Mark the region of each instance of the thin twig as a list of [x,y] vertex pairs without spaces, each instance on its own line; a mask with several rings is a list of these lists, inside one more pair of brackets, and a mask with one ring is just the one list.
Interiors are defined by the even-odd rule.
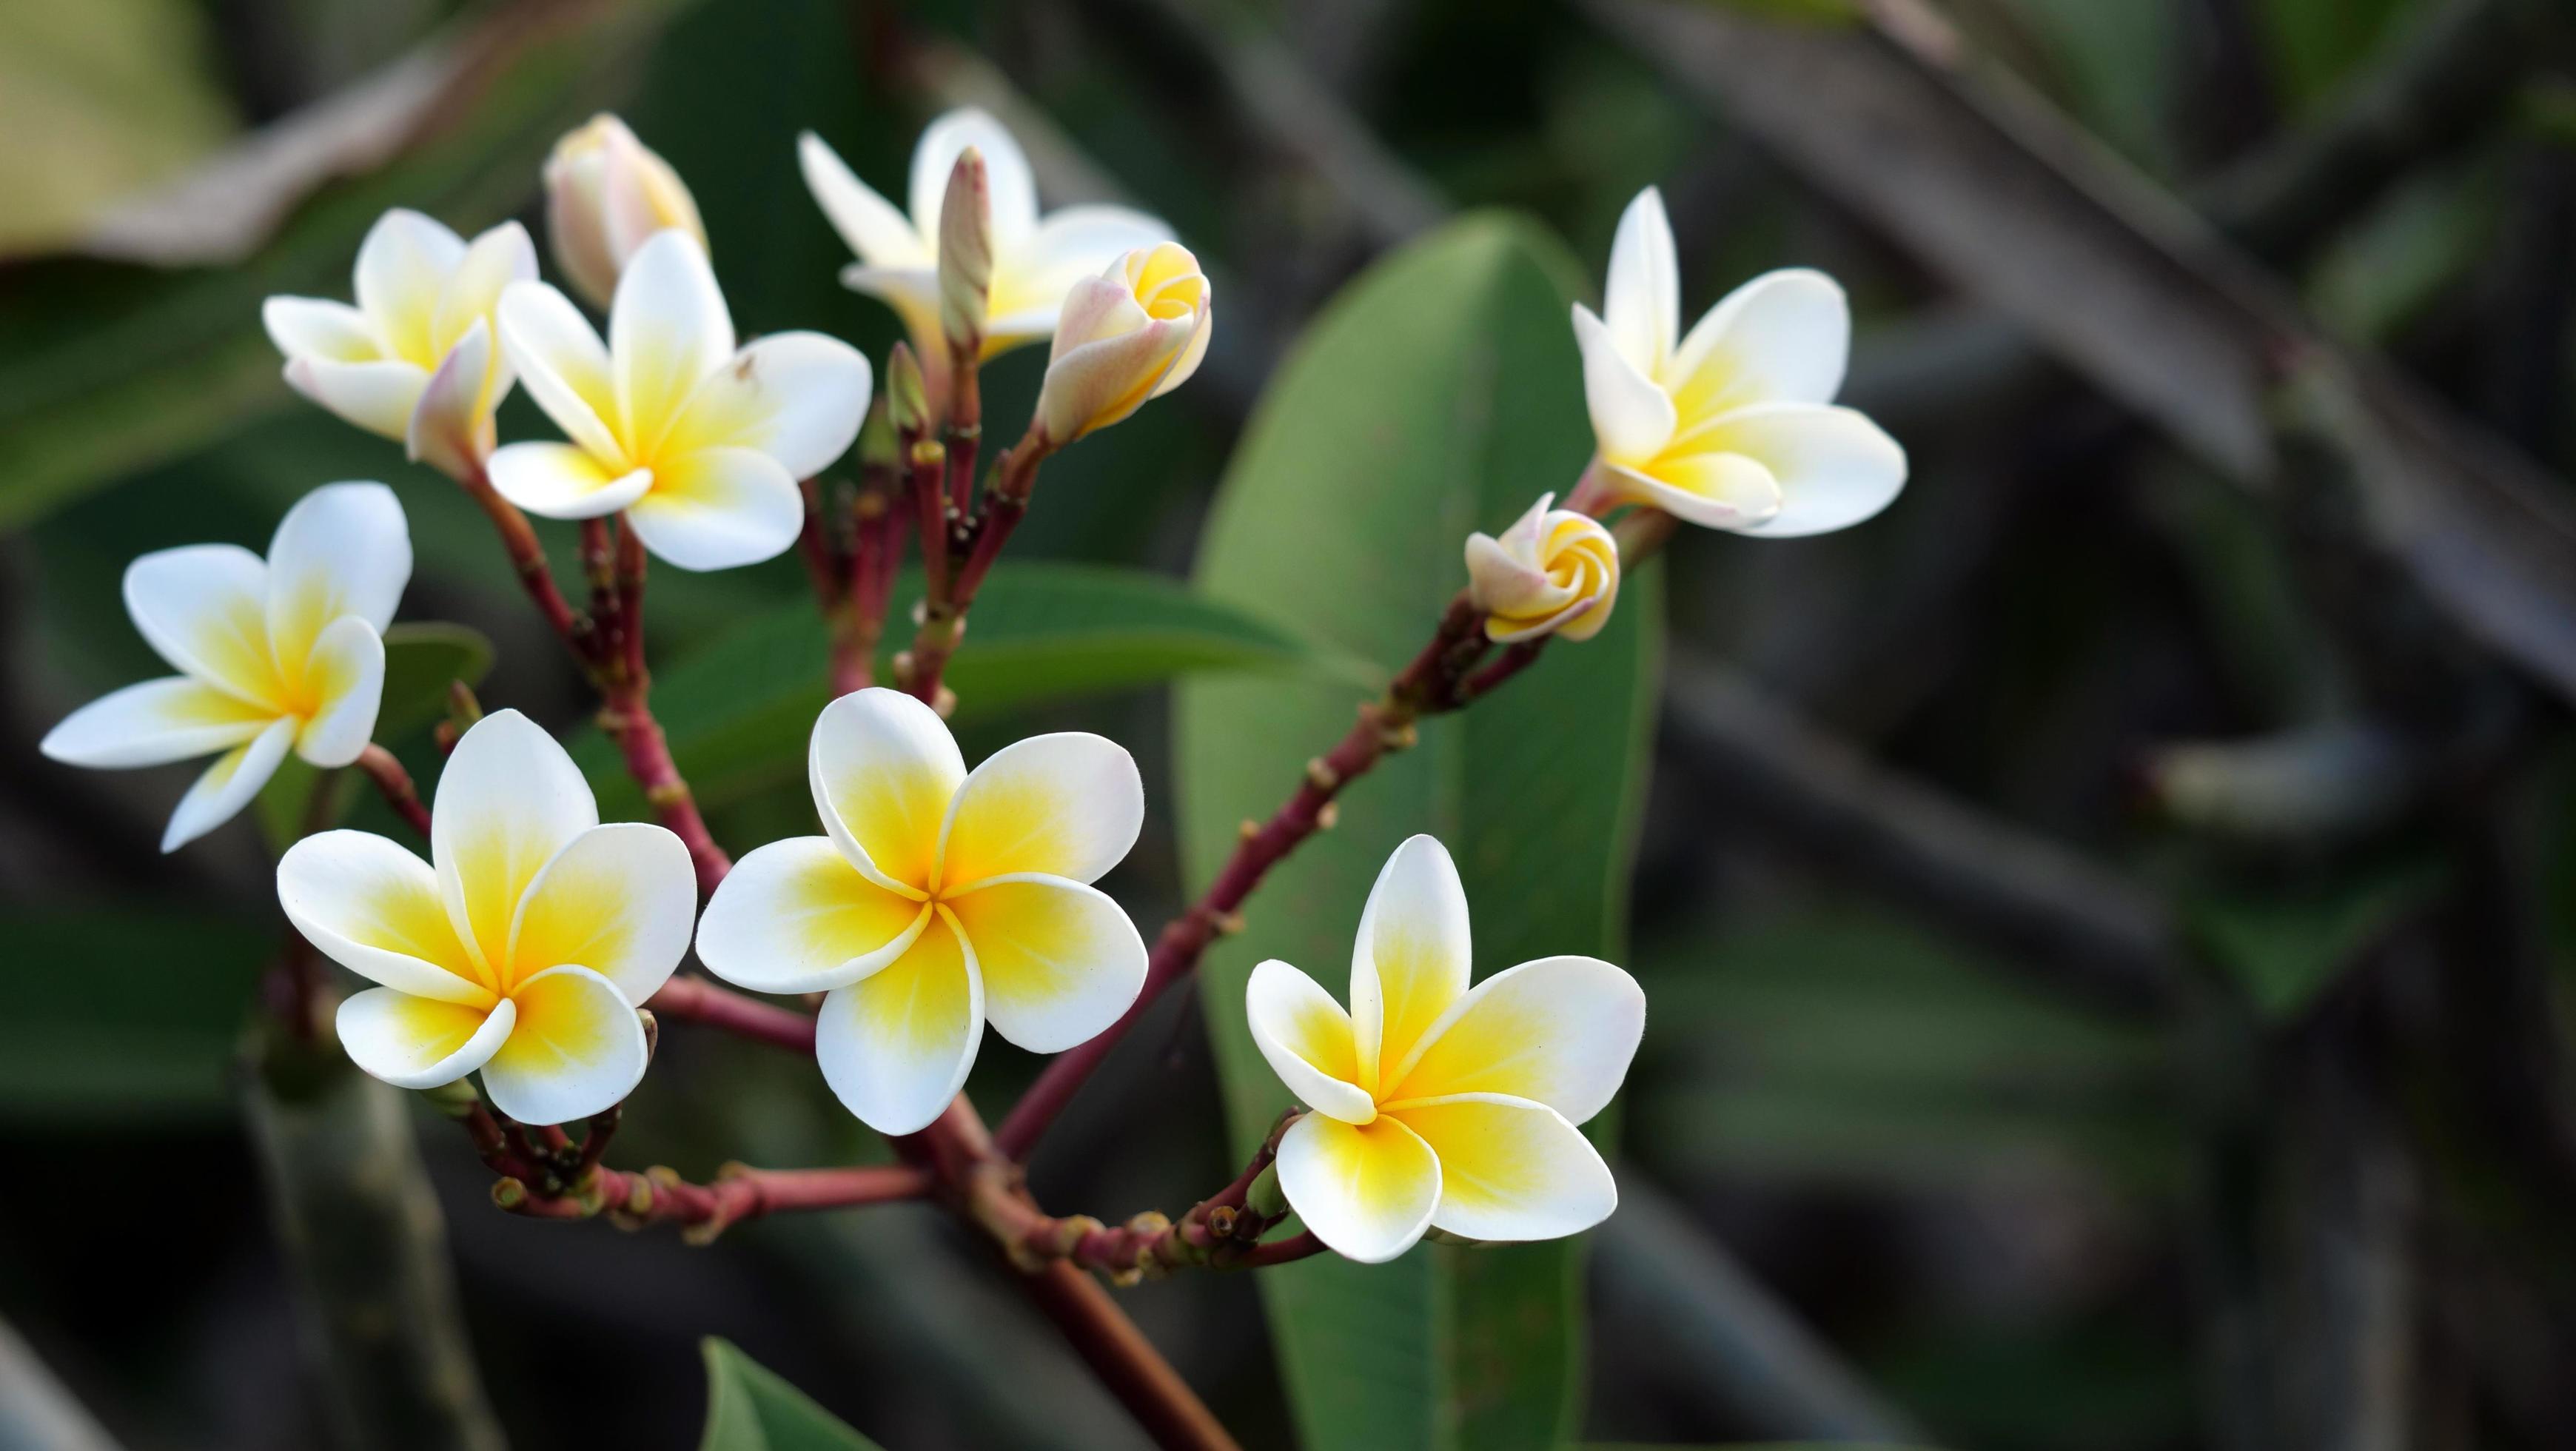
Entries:
[[385,747],[371,742],[364,748],[355,764],[375,785],[388,804],[425,840],[430,838],[432,824],[430,810],[422,801],[406,768]]

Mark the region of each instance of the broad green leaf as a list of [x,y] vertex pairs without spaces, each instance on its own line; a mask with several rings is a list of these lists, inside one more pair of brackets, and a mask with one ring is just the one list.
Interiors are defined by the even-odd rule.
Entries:
[[[477,686],[493,663],[495,652],[490,639],[469,626],[447,622],[401,622],[385,631],[386,667],[375,740],[394,742],[436,721],[444,713],[452,682]],[[273,852],[282,853],[307,827],[314,790],[323,773],[291,754],[256,799],[255,812]],[[330,817],[335,821],[346,808],[354,787],[343,779]]]
[[[1356,662],[1335,659],[1244,610],[1200,596],[1179,581],[1137,571],[1079,565],[1034,563],[1000,568],[984,585],[946,677],[958,695],[960,721],[997,716],[1035,703],[1151,684],[1194,672],[1328,670],[1345,680],[1365,678]],[[816,716],[829,699],[826,625],[811,602],[800,601],[762,616],[656,677],[652,699],[677,763],[702,805],[717,806],[804,773],[806,743]],[[643,814],[644,805],[613,746],[594,727],[575,740],[573,749],[610,816]],[[920,590],[917,573],[899,584],[893,616],[898,626]],[[908,641],[890,628],[880,665]]]
[[229,1112],[228,1077],[255,982],[280,942],[275,932],[237,918],[150,910],[130,903],[111,908],[51,910],[20,906],[0,917],[0,937],[8,942],[8,1012],[0,1018],[0,1120],[195,1117]]
[[46,261],[15,270],[0,285],[0,528],[23,526],[90,489],[229,435],[265,412],[294,403],[279,376],[280,359],[260,328],[261,300],[278,292],[346,298],[358,241],[385,209],[401,204],[469,230],[504,218],[535,190],[538,167],[555,137],[589,113],[634,61],[663,13],[683,0],[599,8],[581,19],[534,31],[524,47],[503,47],[500,62],[455,119],[412,152],[370,177],[326,189],[302,207],[255,257],[241,266],[172,272],[78,260]]
[[2278,1022],[2297,1017],[2386,932],[2442,891],[2450,875],[2440,862],[2393,868],[2319,892],[2294,897],[2225,899],[2198,903],[2189,914],[2202,949],[2234,979],[2264,1018]]
[[[1567,312],[1576,272],[1554,240],[1506,217],[1464,219],[1378,264],[1335,302],[1280,371],[1223,483],[1196,572],[1203,591],[1391,671],[1414,654],[1463,578],[1462,545],[1471,529],[1500,530],[1542,493],[1569,488],[1593,448]],[[1433,832],[1452,850],[1472,901],[1478,977],[1547,953],[1619,955],[1635,815],[1642,794],[1660,602],[1651,569],[1625,583],[1615,619],[1595,641],[1553,647],[1538,666],[1465,714],[1425,721],[1417,748],[1393,757],[1342,795],[1338,826],[1303,846],[1248,903],[1248,930],[1209,955],[1203,995],[1237,1145],[1248,1152],[1289,1099],[1244,1028],[1243,985],[1256,959],[1285,957],[1339,990],[1366,892],[1389,852],[1410,833]],[[1368,1268],[1324,1256],[1260,1275],[1303,1443],[1336,1450],[1553,1446],[1573,1429],[1582,1389],[1578,1242],[1495,1248],[1425,1245],[1394,1264]],[[1298,784],[1301,767],[1349,730],[1361,693],[1342,681],[1309,676],[1191,680],[1179,690],[1176,750],[1184,858],[1193,890],[1209,881],[1236,842],[1239,821],[1267,817]]]
[[803,1393],[720,1337],[709,1337],[701,1342],[708,1378],[708,1413],[699,1451],[879,1451],[878,1445],[830,1415]]

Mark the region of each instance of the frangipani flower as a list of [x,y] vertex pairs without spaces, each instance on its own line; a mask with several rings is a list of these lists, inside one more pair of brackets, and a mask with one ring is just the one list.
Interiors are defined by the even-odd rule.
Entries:
[[1059,445],[1128,417],[1147,400],[1173,390],[1193,374],[1203,360],[1212,329],[1212,289],[1192,254],[1177,243],[1166,242],[1126,252],[1099,276],[1080,279],[1066,300],[1036,410],[1047,437]]
[[447,227],[415,211],[391,209],[368,231],[354,265],[356,305],[292,296],[267,298],[261,316],[272,342],[288,357],[284,378],[295,390],[360,428],[406,443],[408,456],[460,477],[492,447],[492,415],[511,387],[511,373],[495,337],[492,313],[506,285],[538,275],[534,246],[518,222],[501,223],[468,244]]
[[1488,638],[1503,644],[1558,633],[1570,640],[1585,640],[1598,633],[1611,616],[1621,575],[1617,542],[1595,518],[1577,512],[1551,509],[1554,495],[1548,493],[1498,539],[1479,532],[1470,535],[1464,555],[1476,606],[1488,612]]
[[1858,411],[1828,405],[1844,380],[1850,333],[1849,311],[1840,287],[1822,273],[1801,269],[1770,272],[1739,287],[1681,335],[1679,280],[1673,237],[1659,194],[1650,187],[1632,202],[1617,229],[1601,318],[1578,303],[1573,309],[1589,407],[1608,484],[1619,498],[1660,508],[1690,523],[1764,536],[1808,535],[1857,524],[1882,510],[1901,490],[1908,472],[1903,448]]
[[1432,1227],[1475,1240],[1514,1241],[1563,1237],[1597,1224],[1616,1208],[1616,1184],[1600,1155],[1575,1127],[1600,1111],[1617,1091],[1641,1038],[1645,1008],[1642,992],[1625,971],[1590,957],[1560,956],[1520,964],[1469,988],[1470,930],[1464,890],[1449,855],[1436,839],[1417,835],[1403,843],[1385,865],[1364,908],[1353,956],[1349,1013],[1305,973],[1277,959],[1258,964],[1247,986],[1248,1023],[1260,1050],[1292,1092],[1311,1109],[1281,1137],[1276,1162],[1280,1187],[1308,1229],[1347,1258],[1372,1263],[1396,1258]]
[[499,310],[503,346],[534,399],[571,441],[514,443],[493,453],[487,465],[494,488],[514,505],[552,519],[590,519],[623,510],[646,548],[682,569],[711,570],[764,561],[791,546],[803,526],[799,480],[820,472],[851,446],[868,406],[872,378],[866,358],[840,340],[804,331],[769,335],[737,350],[733,323],[703,251],[687,233],[668,229],[653,236],[629,261],[616,286],[606,345],[568,298],[543,282],[516,283],[504,293]]
[[104,769],[156,765],[222,752],[179,803],[162,837],[162,851],[171,851],[231,819],[266,784],[291,748],[317,767],[343,767],[356,759],[373,736],[386,661],[382,639],[410,575],[412,555],[405,517],[391,490],[378,483],[339,483],[316,489],[291,508],[275,532],[266,561],[237,545],[209,544],[161,550],[135,559],[124,575],[127,612],[152,648],[181,674],[126,687],[77,710],[48,733],[39,747],[48,758]]
[[543,168],[549,238],[556,262],[575,290],[596,307],[608,307],[623,267],[653,234],[668,228],[685,232],[705,248],[708,240],[691,192],[665,160],[642,144],[616,115],[603,113],[559,139]]
[[818,1017],[816,1054],[829,1085],[858,1118],[886,1135],[916,1132],[938,1116],[967,1079],[987,1020],[1005,1039],[1034,1052],[1058,1052],[1093,1037],[1123,1014],[1142,987],[1147,950],[1124,911],[1090,884],[1127,854],[1142,827],[1143,792],[1135,762],[1121,746],[1093,734],[1032,736],[997,752],[969,774],[946,726],[928,706],[901,692],[870,687],[838,698],[817,718],[809,760],[810,787],[828,836],[777,841],[743,856],[715,892],[697,932],[698,954],[709,971],[741,987],[771,993],[827,992]]
[[799,137],[799,160],[807,183],[830,223],[860,260],[841,274],[845,286],[879,297],[897,310],[926,366],[945,375],[937,267],[943,204],[952,171],[961,152],[972,145],[985,162],[991,213],[991,267],[980,356],[988,358],[1055,333],[1060,305],[1074,284],[1128,250],[1167,239],[1173,234],[1162,221],[1122,206],[1071,206],[1040,219],[1034,177],[1024,153],[1002,124],[981,109],[964,108],[942,115],[923,132],[912,158],[908,217],[857,178],[829,145],[809,131]]
[[432,816],[432,864],[378,834],[338,829],[304,838],[287,851],[277,869],[279,899],[294,926],[323,954],[378,984],[343,1001],[336,1016],[340,1042],[359,1068],[399,1088],[437,1088],[479,1070],[492,1105],[523,1124],[556,1124],[600,1113],[625,1098],[646,1071],[649,1047],[635,1009],[667,980],[687,949],[697,901],[688,850],[674,834],[654,824],[600,824],[592,792],[562,746],[523,715],[507,709],[484,717],[461,737],[438,782]]

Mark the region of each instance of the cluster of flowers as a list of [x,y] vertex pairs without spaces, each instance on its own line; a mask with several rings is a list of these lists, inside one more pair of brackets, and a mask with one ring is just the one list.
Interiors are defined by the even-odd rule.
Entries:
[[[766,844],[735,863],[700,913],[689,850],[660,825],[601,823],[591,788],[555,739],[514,710],[484,716],[458,738],[434,791],[429,860],[372,833],[328,830],[294,843],[276,869],[284,911],[315,948],[375,984],[341,1003],[336,1029],[354,1063],[393,1085],[431,1089],[476,1073],[495,1108],[529,1125],[577,1121],[622,1101],[646,1072],[650,1045],[636,1013],[692,948],[713,974],[755,992],[821,995],[815,1046],[825,1080],[856,1117],[892,1136],[928,1126],[965,1082],[986,1025],[1031,1052],[1060,1052],[1100,1034],[1138,998],[1148,953],[1127,913],[1092,884],[1131,850],[1145,814],[1140,773],[1123,747],[1089,733],[1023,739],[969,770],[939,713],[907,694],[869,687],[831,702],[812,729],[808,778],[823,834]],[[845,342],[807,331],[738,342],[688,188],[612,116],[566,136],[544,169],[552,250],[564,281],[607,316],[606,341],[571,297],[539,279],[535,247],[515,222],[468,241],[421,214],[388,212],[357,253],[353,304],[278,296],[263,314],[296,391],[438,468],[548,519],[622,518],[646,550],[693,571],[753,564],[789,549],[805,523],[801,486],[850,448],[871,400],[870,364]],[[1641,1037],[1645,1002],[1626,972],[1588,957],[1543,958],[1470,985],[1470,924],[1461,879],[1439,842],[1415,836],[1385,864],[1358,928],[1347,1007],[1289,964],[1263,962],[1249,983],[1250,1023],[1263,1054],[1308,1109],[1277,1146],[1281,1188],[1310,1229],[1338,1252],[1372,1262],[1400,1254],[1431,1228],[1483,1241],[1557,1237],[1599,1222],[1617,1199],[1608,1168],[1577,1127],[1611,1100]],[[1599,516],[1624,503],[1747,534],[1809,534],[1867,518],[1902,487],[1904,455],[1864,417],[1835,406],[1850,330],[1840,290],[1815,272],[1776,272],[1739,289],[1681,337],[1673,238],[1652,190],[1621,221],[1603,315],[1573,313],[1600,455],[1568,510],[1546,497],[1500,536],[1466,541],[1471,596],[1495,641],[1591,637],[1613,611],[1621,557]],[[1117,207],[1076,207],[1041,218],[1026,158],[990,116],[963,110],[930,126],[913,159],[908,216],[858,180],[820,138],[801,138],[802,171],[827,217],[860,258],[843,280],[890,303],[911,333],[931,399],[946,394],[961,346],[981,357],[1052,340],[1031,436],[1055,448],[1125,417],[1196,370],[1212,333],[1211,284],[1158,220]],[[405,515],[382,483],[320,487],[285,515],[265,559],[225,543],[164,550],[133,561],[123,591],[137,630],[179,674],[122,689],[67,717],[42,743],[48,756],[89,767],[134,767],[218,754],[171,816],[167,851],[237,814],[292,751],[319,768],[350,766],[371,745],[384,675],[384,637],[412,569]],[[520,383],[565,437],[495,446],[494,409]]]

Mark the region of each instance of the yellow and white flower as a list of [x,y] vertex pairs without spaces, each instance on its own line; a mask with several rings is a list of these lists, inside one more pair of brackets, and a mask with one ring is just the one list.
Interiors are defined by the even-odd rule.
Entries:
[[605,112],[559,139],[543,168],[549,240],[556,262],[575,290],[596,307],[608,307],[624,265],[653,234],[669,228],[686,232],[704,248],[708,244],[700,215],[689,190],[665,160],[645,146],[617,116]]
[[1587,401],[1608,483],[1617,497],[1666,510],[1687,522],[1748,534],[1778,537],[1816,534],[1857,524],[1885,508],[1904,486],[1908,464],[1903,449],[1862,413],[1829,404],[1844,379],[1850,335],[1849,310],[1841,288],[1819,271],[1796,269],[1771,272],[1746,283],[1707,312],[1686,336],[1680,332],[1679,274],[1673,238],[1659,194],[1649,187],[1626,209],[1614,239],[1603,317],[1575,304],[1574,326],[1583,361]]
[[341,1043],[360,1069],[401,1088],[434,1088],[480,1070],[486,1095],[502,1113],[527,1124],[555,1124],[594,1115],[621,1101],[643,1077],[649,1048],[635,1009],[665,982],[687,950],[697,899],[688,850],[673,833],[651,824],[601,824],[585,779],[556,740],[515,710],[486,716],[463,735],[441,774],[432,811],[432,863],[374,833],[335,829],[297,841],[277,866],[279,899],[294,926],[323,954],[378,984],[343,1001],[336,1017]]
[[1594,518],[1574,511],[1552,509],[1553,493],[1544,496],[1498,539],[1479,532],[1470,535],[1464,554],[1475,604],[1488,613],[1488,638],[1506,644],[1558,633],[1571,640],[1590,639],[1609,621],[1621,576],[1616,539]]
[[1619,1088],[1641,1037],[1646,1004],[1634,979],[1612,964],[1577,955],[1543,958],[1505,970],[1469,989],[1470,927],[1463,887],[1447,851],[1431,836],[1414,836],[1385,865],[1364,908],[1353,956],[1349,1012],[1303,972],[1277,959],[1258,964],[1246,990],[1250,1029],[1263,1055],[1310,1112],[1296,1120],[1280,1142],[1275,1166],[1282,1190],[1306,1227],[1342,1256],[1373,1264],[1398,1257],[1431,1228],[1484,1241],[1539,1240],[1577,1233],[1605,1219],[1616,1208],[1616,1185],[1604,1160],[1575,1126],[1598,1114]]
[[339,767],[354,762],[374,733],[386,660],[382,639],[408,580],[413,556],[403,513],[391,491],[379,483],[339,483],[314,490],[290,509],[274,535],[266,560],[236,545],[208,544],[161,550],[135,559],[123,576],[125,605],[139,632],[179,674],[123,688],[74,712],[46,735],[39,748],[50,758],[91,768],[141,767],[223,753],[184,796],[165,829],[161,850],[169,852],[226,822],[257,794],[291,749],[316,766]]
[[494,309],[506,285],[538,276],[534,246],[518,222],[502,223],[468,243],[444,225],[415,211],[391,209],[370,229],[357,254],[354,284],[356,305],[294,296],[270,296],[261,310],[266,332],[286,356],[285,379],[295,390],[360,428],[406,443],[408,456],[460,477],[493,446],[492,415],[512,386],[511,372],[495,337]]
[[826,992],[817,1023],[817,1056],[830,1087],[859,1119],[887,1135],[916,1132],[937,1117],[966,1081],[987,1020],[1008,1041],[1034,1052],[1059,1052],[1097,1035],[1127,1010],[1141,988],[1147,960],[1143,940],[1118,904],[1090,884],[1127,854],[1142,827],[1143,792],[1135,761],[1115,742],[1080,732],[1029,737],[997,752],[969,774],[948,728],[928,706],[901,692],[872,687],[838,698],[817,718],[809,758],[810,785],[827,835],[774,842],[741,858],[714,893],[698,929],[697,952],[709,971],[743,988],[776,993]]
[[709,571],[767,560],[791,546],[803,526],[799,480],[820,472],[850,447],[868,407],[872,378],[866,358],[840,340],[804,331],[773,334],[737,349],[733,323],[703,250],[684,231],[657,232],[629,261],[616,286],[606,344],[563,293],[539,281],[513,284],[498,309],[503,346],[534,399],[571,441],[512,443],[491,455],[488,473],[497,492],[524,510],[558,520],[592,518],[623,510],[647,549],[680,568]]
[[1170,392],[1194,374],[1203,359],[1213,330],[1212,288],[1192,253],[1177,243],[1165,242],[1123,253],[1100,275],[1081,279],[1066,298],[1036,411],[1045,435],[1058,446],[1130,416],[1148,399]]
[[799,159],[806,182],[833,227],[860,260],[842,273],[843,284],[887,301],[902,319],[926,366],[945,375],[938,268],[943,203],[958,155],[972,145],[984,159],[990,203],[991,263],[981,347],[983,359],[1054,334],[1060,308],[1073,285],[1131,249],[1169,239],[1172,231],[1160,220],[1125,207],[1085,204],[1040,217],[1033,171],[1020,147],[999,121],[980,109],[963,108],[938,117],[921,135],[912,159],[908,217],[857,178],[829,145],[811,132],[799,136]]

